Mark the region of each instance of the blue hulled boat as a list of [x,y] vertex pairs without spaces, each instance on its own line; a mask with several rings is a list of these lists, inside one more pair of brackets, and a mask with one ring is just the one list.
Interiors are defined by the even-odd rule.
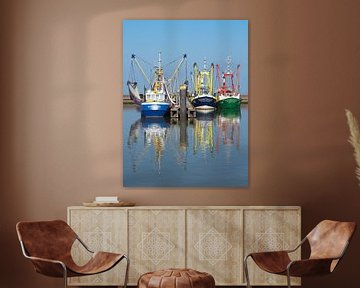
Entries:
[[150,77],[148,77],[139,63],[135,55],[132,55],[132,68],[135,62],[143,76],[150,88],[145,91],[143,96],[139,94],[136,81],[128,81],[127,83],[129,90],[130,96],[134,103],[140,106],[141,115],[144,117],[160,117],[167,116],[170,110],[171,106],[174,102],[171,98],[167,87],[170,87],[182,64],[186,58],[186,54],[183,55],[172,76],[167,81],[164,76],[164,70],[162,66],[161,58],[161,54],[159,51],[158,64],[155,68],[153,81],[150,81]]
[[141,112],[142,116],[149,117],[162,117],[169,113],[170,108],[171,104],[169,100],[167,88],[165,84],[164,73],[161,63],[161,53],[159,52],[158,65],[155,70],[155,78],[151,88],[147,90],[145,94],[145,98],[143,103],[141,103]]
[[194,96],[192,99],[192,105],[198,110],[214,110],[216,106],[216,99],[214,96],[207,94],[199,94],[201,95]]
[[165,116],[169,113],[170,107],[170,103],[164,102],[143,102],[145,103],[141,103],[141,112],[142,116],[149,117],[161,117]]
[[191,98],[191,102],[193,106],[194,106],[196,110],[209,111],[213,111],[216,107],[216,98],[213,94],[213,78],[214,66],[215,65],[211,64],[210,69],[206,69],[206,62],[204,59],[204,66],[203,70],[199,70],[196,63],[194,63],[194,74],[193,78],[194,88],[194,92]]

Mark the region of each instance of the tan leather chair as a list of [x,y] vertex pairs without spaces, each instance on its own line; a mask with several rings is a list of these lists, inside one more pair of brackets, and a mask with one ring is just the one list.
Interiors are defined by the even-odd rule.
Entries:
[[[290,276],[300,277],[320,275],[332,273],[343,256],[356,229],[356,223],[352,222],[341,222],[328,220],[324,220],[317,225],[301,242],[297,247],[291,250],[281,251],[275,251],[251,253],[244,258],[244,269],[247,287],[251,287],[249,277],[247,263],[248,258],[251,257],[260,268],[265,271],[273,274],[286,275],[289,288],[291,287]],[[291,261],[289,254],[295,251],[308,240],[311,249],[311,253],[309,259]]]
[[[21,222],[17,223],[16,228],[22,251],[25,257],[30,259],[36,271],[46,276],[64,278],[64,284],[67,288],[67,277],[74,277],[91,275],[101,273],[111,269],[122,260],[125,259],[127,263],[125,275],[124,288],[126,288],[128,276],[129,258],[124,254],[120,254],[105,252],[93,252],[85,245],[67,223],[61,220],[55,220],[53,221],[27,222]],[[71,249],[73,244],[77,239],[92,256],[86,264],[82,266],[78,266],[71,257]]]

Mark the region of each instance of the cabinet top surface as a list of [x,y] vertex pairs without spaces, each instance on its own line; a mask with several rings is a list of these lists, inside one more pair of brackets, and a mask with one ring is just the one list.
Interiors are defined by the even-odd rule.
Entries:
[[170,210],[189,210],[193,209],[195,210],[210,209],[229,210],[233,210],[244,209],[249,210],[253,209],[255,210],[268,209],[291,210],[300,210],[302,206],[143,206],[121,207],[96,207],[74,206],[69,206],[68,209],[120,209],[143,210],[159,209]]

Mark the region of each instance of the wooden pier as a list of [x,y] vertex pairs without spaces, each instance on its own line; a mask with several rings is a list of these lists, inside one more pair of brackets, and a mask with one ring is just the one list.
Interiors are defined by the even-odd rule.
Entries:
[[192,118],[196,117],[196,112],[195,110],[187,100],[187,84],[186,86],[185,84],[180,86],[180,103],[170,109],[170,117],[173,118],[179,118],[183,119],[188,118]]
[[[124,95],[122,101],[124,105],[134,105],[134,103],[131,99],[130,96],[126,95]],[[241,98],[241,103],[243,104],[247,104],[248,102],[248,96],[246,95],[242,95]]]
[[[175,106],[170,109],[170,117],[173,118],[179,118],[181,117],[180,106]],[[186,107],[186,114],[185,114],[187,118],[192,118],[196,117],[196,110],[194,108]]]

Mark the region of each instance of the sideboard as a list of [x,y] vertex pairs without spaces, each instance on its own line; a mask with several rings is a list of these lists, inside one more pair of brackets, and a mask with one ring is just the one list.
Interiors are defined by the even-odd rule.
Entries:
[[[182,268],[186,267],[210,273],[215,277],[216,285],[227,286],[235,286],[246,285],[243,270],[243,257],[251,252],[294,248],[301,241],[301,208],[296,206],[165,206],[105,207],[93,208],[77,206],[68,208],[68,223],[85,243],[93,250],[97,250],[124,253],[130,257],[129,285],[136,285],[140,275],[146,272],[167,268]],[[126,263],[121,263],[117,267],[105,273],[92,276],[70,278],[69,285],[103,286],[112,285],[122,285]],[[253,262],[249,261],[250,280],[253,285],[265,285],[270,286],[286,285],[286,277],[264,273]],[[73,257],[79,263],[85,263],[89,256],[79,243],[75,243],[72,250]],[[296,278],[291,280],[294,285],[300,285],[300,279]],[[293,258],[300,258],[301,250],[294,253]]]

